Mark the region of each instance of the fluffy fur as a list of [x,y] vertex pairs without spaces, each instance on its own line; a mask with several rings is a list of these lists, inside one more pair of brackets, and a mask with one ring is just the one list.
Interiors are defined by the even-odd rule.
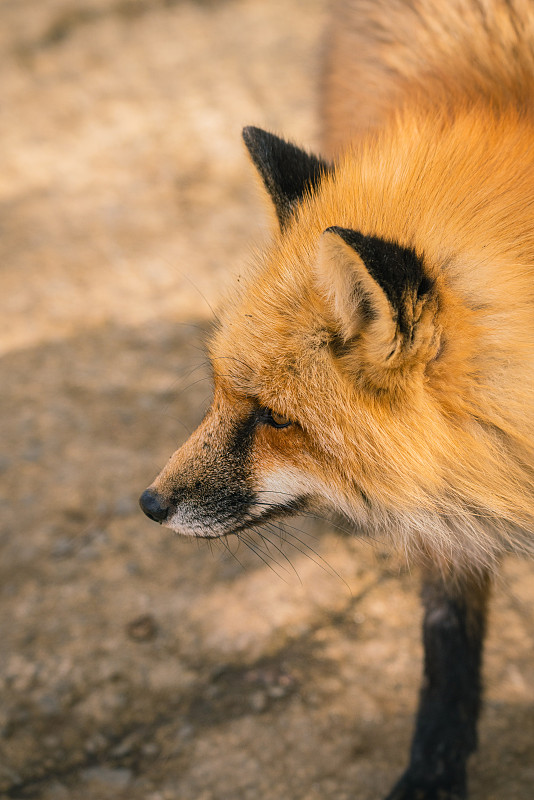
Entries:
[[411,558],[425,564],[424,618],[425,674],[409,766],[387,800],[458,800],[466,797],[466,761],[476,744],[476,726],[480,703],[480,668],[490,576],[504,551],[532,553],[534,544],[534,6],[522,0],[349,0],[338,4],[331,27],[324,82],[325,152],[336,159],[331,164],[256,128],[244,129],[245,143],[275,208],[277,223],[270,246],[256,258],[225,305],[210,346],[215,386],[214,403],[198,430],[173,457],[141,499],[142,508],[152,518],[184,534],[205,537],[227,535],[316,504],[340,510],[358,526],[388,536]]
[[[410,550],[420,547],[441,559],[488,565],[503,548],[530,549],[534,524],[534,225],[534,127],[531,120],[515,108],[497,110],[465,104],[452,115],[432,115],[417,108],[401,113],[389,127],[352,146],[316,191],[302,202],[291,225],[258,260],[237,298],[228,304],[211,349],[216,373],[224,372],[223,383],[298,422],[300,430],[285,430],[282,436],[290,465],[312,456],[310,473],[330,485],[329,500],[364,524],[378,524]],[[401,348],[392,365],[380,350],[391,338],[388,311],[357,323],[358,305],[344,282],[353,280],[351,256],[343,242],[325,231],[334,224],[411,247],[421,256],[434,287],[419,308],[413,308],[415,334],[409,348]],[[334,345],[342,338],[343,354]]]
[[[273,484],[273,462],[279,475],[292,475],[300,498],[340,508],[359,524],[378,526],[412,554],[425,553],[441,563],[490,568],[503,550],[532,550],[534,522],[534,124],[530,98],[534,96],[534,12],[524,0],[453,0],[444,7],[440,1],[356,0],[339,4],[333,19],[325,82],[326,149],[334,149],[351,139],[332,169],[289,144],[285,163],[280,140],[245,132],[245,140],[276,207],[280,224],[266,253],[259,254],[237,296],[227,301],[211,349],[220,413],[235,420],[235,408],[269,407],[296,423],[281,431],[257,429],[247,465],[249,489],[257,494],[266,480]],[[405,292],[392,314],[386,296],[352,249],[334,231],[338,227],[415,251],[432,288],[420,298]],[[205,471],[203,449],[187,445],[163,475]],[[409,337],[394,333],[401,311],[410,328]],[[174,489],[161,478],[155,489],[168,498]]]

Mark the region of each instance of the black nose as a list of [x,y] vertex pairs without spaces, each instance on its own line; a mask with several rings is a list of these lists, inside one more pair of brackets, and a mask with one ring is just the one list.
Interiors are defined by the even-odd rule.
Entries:
[[150,489],[146,489],[141,495],[139,501],[140,507],[147,516],[154,521],[161,523],[166,519],[170,511],[170,507],[164,499],[154,491]]

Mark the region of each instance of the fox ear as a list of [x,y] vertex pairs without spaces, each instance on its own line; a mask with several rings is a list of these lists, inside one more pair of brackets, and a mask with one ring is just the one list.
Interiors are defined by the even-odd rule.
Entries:
[[356,231],[338,227],[330,227],[322,234],[317,271],[319,288],[335,320],[336,334],[341,337],[345,352],[350,352],[350,340],[359,339],[359,356],[370,365],[393,367],[405,362],[410,353],[424,359],[421,348],[424,343],[433,351],[437,351],[435,319],[437,303],[432,280],[425,274],[422,261],[413,250],[376,237],[366,236]]
[[330,166],[323,160],[272,134],[255,127],[244,127],[242,134],[246,146],[253,161],[274,204],[280,226],[283,230],[290,219],[297,204],[304,196],[306,192],[317,187],[324,175],[330,171]]

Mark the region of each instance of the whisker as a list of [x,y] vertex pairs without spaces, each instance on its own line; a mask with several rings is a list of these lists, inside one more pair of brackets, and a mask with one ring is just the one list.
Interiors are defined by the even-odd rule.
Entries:
[[173,321],[172,326],[179,326],[186,327],[195,328],[200,331],[204,334],[206,334],[206,326],[197,323],[191,322],[185,322]]
[[[168,415],[168,410],[173,402],[175,402],[185,391],[193,386],[198,382],[205,380],[210,376],[204,376],[185,387],[182,385],[166,404],[162,412],[163,415]],[[175,386],[186,381],[198,370],[205,366],[207,362],[205,361],[192,368],[185,376],[181,376],[171,383],[165,393],[167,395],[173,391]]]
[[347,528],[335,522],[330,517],[319,515],[313,512],[302,510],[300,514],[305,517],[325,524],[329,527],[346,535],[353,539],[356,538],[374,543],[379,543],[379,539],[369,534],[366,529],[365,537],[358,535],[357,531],[354,529]]
[[[342,526],[338,523],[336,523],[329,517],[305,510],[301,510],[299,514],[325,523],[350,536],[354,536],[354,530]],[[275,490],[257,490],[255,494],[276,494],[291,497],[295,497],[292,493]],[[258,503],[258,505],[262,505],[262,503]]]
[[[250,531],[240,531],[239,535],[240,537],[244,534],[246,537],[246,541],[255,547],[279,567],[287,573],[290,571],[282,564],[269,552],[266,540],[260,535],[262,534],[256,529]],[[255,534],[259,535],[262,542],[266,546],[265,548],[258,542],[254,541],[251,534]]]
[[221,320],[216,313],[204,294],[188,275],[184,273],[174,264],[166,258],[161,257],[163,261],[169,265],[173,269],[184,279],[188,281],[191,285],[204,301],[210,310],[216,323],[220,324]]
[[287,583],[284,577],[277,572],[277,571],[262,554],[262,551],[252,544],[251,541],[247,541],[244,537],[243,532],[239,532],[238,537],[243,543],[247,547],[270,569],[285,583]]
[[174,396],[171,402],[175,401],[178,398],[186,391],[190,389],[194,386],[203,381],[211,379],[209,375],[205,375],[189,384],[186,386],[181,388]]
[[[283,551],[276,543],[272,541],[263,533],[259,530],[257,530],[258,535],[266,542],[267,546],[271,545],[286,560],[302,585],[302,581],[300,576],[297,570],[294,565],[289,558]],[[280,537],[280,538],[282,542],[282,537]]]
[[[312,533],[303,529],[295,527],[296,530],[305,535],[318,542],[320,537]],[[276,504],[274,504],[257,502],[256,505],[265,508],[272,508],[277,509],[280,507]],[[286,524],[290,527],[294,527],[288,523],[284,519],[284,524]],[[304,515],[303,512],[299,511],[298,514]],[[261,517],[258,521],[258,524],[261,523]],[[328,522],[328,520],[326,519],[323,521]]]
[[253,371],[249,364],[242,360],[234,356],[212,356],[210,360],[230,360],[235,362],[244,366],[247,371]]
[[[224,536],[218,540],[222,545],[228,552],[236,561],[240,565],[245,572],[246,569],[242,562],[238,559],[236,555],[231,549],[228,542],[228,537]],[[240,543],[239,537],[237,538],[238,544]]]
[[[297,513],[304,517],[322,522],[331,527],[353,538],[358,536],[357,532],[353,529],[347,528],[333,521],[330,517],[318,514],[314,512],[303,509]],[[268,493],[273,493],[287,496],[294,498],[294,494],[273,490],[257,490],[255,494]],[[374,543],[380,543],[379,539],[369,534],[366,529],[364,540]],[[267,507],[277,507],[277,504],[273,504],[257,502],[257,505]],[[313,536],[308,533],[307,535]]]
[[[336,570],[316,551],[312,547],[302,540],[295,534],[285,530],[282,524],[276,525],[289,537],[284,540],[288,543],[287,544],[295,549],[303,555],[309,558],[319,567],[328,574],[335,576],[346,586],[350,594],[352,595],[352,591],[350,586],[337,570]],[[300,543],[304,549],[304,551],[290,539],[294,539]],[[310,553],[314,554],[318,560],[315,559]],[[272,525],[275,523],[266,523]],[[299,530],[298,528],[294,528],[295,530]]]
[[173,390],[177,384],[181,381],[185,381],[195,373],[199,369],[209,364],[209,362],[205,357],[201,362],[192,366],[188,366],[181,370],[179,374],[173,379],[166,390],[167,393]]
[[179,423],[187,432],[191,436],[192,432],[188,425],[184,423],[182,419],[172,414],[165,412],[164,411],[164,416],[174,421]]

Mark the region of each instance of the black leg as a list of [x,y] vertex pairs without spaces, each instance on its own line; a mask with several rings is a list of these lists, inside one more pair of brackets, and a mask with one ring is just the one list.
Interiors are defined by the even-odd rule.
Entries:
[[438,574],[426,574],[423,586],[422,597],[425,610],[423,628],[424,660],[424,675],[411,750],[409,767],[385,800],[463,800],[467,797],[466,764],[469,755],[477,748],[477,723],[481,702],[481,662],[486,623],[486,612],[490,581],[487,576],[452,576],[445,578]]

